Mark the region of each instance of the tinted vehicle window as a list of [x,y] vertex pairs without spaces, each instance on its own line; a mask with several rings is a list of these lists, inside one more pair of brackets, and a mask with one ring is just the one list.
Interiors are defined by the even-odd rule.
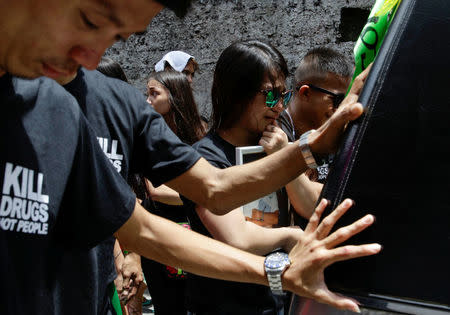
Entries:
[[380,242],[384,247],[379,255],[336,264],[327,269],[326,278],[329,286],[335,290],[367,297],[388,296],[448,312],[450,303],[450,231],[450,93],[448,86],[450,39],[450,1],[422,1],[404,0],[385,40],[360,99],[366,107],[366,116],[351,127],[332,168],[323,192],[323,197],[332,200],[335,207],[345,196],[356,200],[356,206],[340,220],[340,226],[348,224],[368,213],[374,214],[377,220],[374,226],[352,239],[350,243]]

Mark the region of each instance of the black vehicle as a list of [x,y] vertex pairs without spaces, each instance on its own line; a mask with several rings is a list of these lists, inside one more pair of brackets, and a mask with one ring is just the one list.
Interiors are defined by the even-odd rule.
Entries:
[[[354,244],[376,242],[384,245],[381,254],[335,264],[326,270],[327,285],[333,290],[355,298],[361,303],[363,314],[450,314],[450,142],[450,0],[403,0],[384,40],[360,98],[365,110],[363,117],[349,127],[345,139],[335,160],[321,196],[332,201],[331,210],[347,197],[352,198],[357,203],[340,221],[338,227],[348,224],[368,213],[374,214],[377,220],[373,226],[348,241]],[[351,314],[312,301],[294,296],[290,311],[290,315],[332,315]]]

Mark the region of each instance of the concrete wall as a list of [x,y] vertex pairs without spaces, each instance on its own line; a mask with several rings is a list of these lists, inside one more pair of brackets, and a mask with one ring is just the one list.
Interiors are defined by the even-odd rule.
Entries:
[[210,101],[209,96],[215,63],[223,49],[236,40],[249,39],[257,39],[269,41],[281,51],[286,59],[291,73],[295,70],[296,63],[308,49],[323,45],[333,47],[353,58],[352,50],[356,39],[364,24],[375,0],[246,0],[194,0],[192,7],[184,19],[179,19],[170,11],[166,9],[154,18],[144,34],[132,36],[126,43],[117,43],[105,53],[121,64],[132,84],[145,93],[146,79],[153,69],[156,62],[167,52],[173,50],[182,50],[194,56],[198,62],[200,68],[194,80],[194,93],[201,112],[210,113]]

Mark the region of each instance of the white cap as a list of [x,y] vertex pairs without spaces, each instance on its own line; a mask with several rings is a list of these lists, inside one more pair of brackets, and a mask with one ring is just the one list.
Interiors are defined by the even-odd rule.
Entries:
[[165,62],[169,63],[171,67],[175,70],[179,72],[182,72],[186,66],[189,60],[194,57],[182,51],[172,51],[164,55],[162,59],[156,63],[155,67],[155,71],[158,72],[163,71],[165,67]]

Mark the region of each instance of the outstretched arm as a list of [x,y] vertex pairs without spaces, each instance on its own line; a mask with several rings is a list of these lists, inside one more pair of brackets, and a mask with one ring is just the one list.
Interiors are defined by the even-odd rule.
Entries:
[[[151,214],[136,203],[134,212],[128,221],[116,232],[116,236],[124,247],[163,264],[177,266],[189,272],[208,277],[232,281],[245,282],[268,285],[263,266],[264,257],[248,253],[181,227],[170,221]],[[326,201],[322,201],[318,207],[303,235],[301,240],[290,253],[291,265],[283,275],[283,282],[284,288],[299,295],[312,298],[342,309],[357,310],[358,306],[353,300],[336,295],[328,290],[324,281],[323,269],[335,262],[378,253],[382,247],[378,244],[336,247],[341,243],[368,227],[374,222],[374,216],[368,215],[352,224],[342,228],[328,236],[334,224],[352,205],[352,201],[346,200],[319,224],[320,216],[326,206]]]
[[180,226],[173,222],[147,212],[141,205],[136,204],[134,212],[128,221],[116,232],[116,236],[124,248],[166,265],[176,266],[190,272],[204,276],[235,281],[241,281],[244,273],[245,282],[252,282],[260,284],[265,284],[263,265],[264,258],[241,251]]
[[213,238],[240,249],[259,255],[265,255],[278,248],[282,248],[289,252],[299,239],[303,233],[300,229],[291,227],[271,228],[266,228],[245,220],[241,207],[233,210],[227,214],[221,216],[213,214],[207,209],[197,205],[196,211],[202,222],[211,234]]
[[[264,158],[248,164],[221,169],[214,168],[205,159],[201,159],[189,170],[166,184],[186,197],[218,214],[224,214],[244,204],[275,191],[303,173],[307,168],[297,141],[293,144]],[[314,133],[310,134],[308,139],[312,152],[320,154],[327,154],[334,153],[339,145],[339,141],[348,122],[355,120],[363,113],[362,105],[356,102],[370,68],[368,68],[355,79],[350,92],[333,116]]]

